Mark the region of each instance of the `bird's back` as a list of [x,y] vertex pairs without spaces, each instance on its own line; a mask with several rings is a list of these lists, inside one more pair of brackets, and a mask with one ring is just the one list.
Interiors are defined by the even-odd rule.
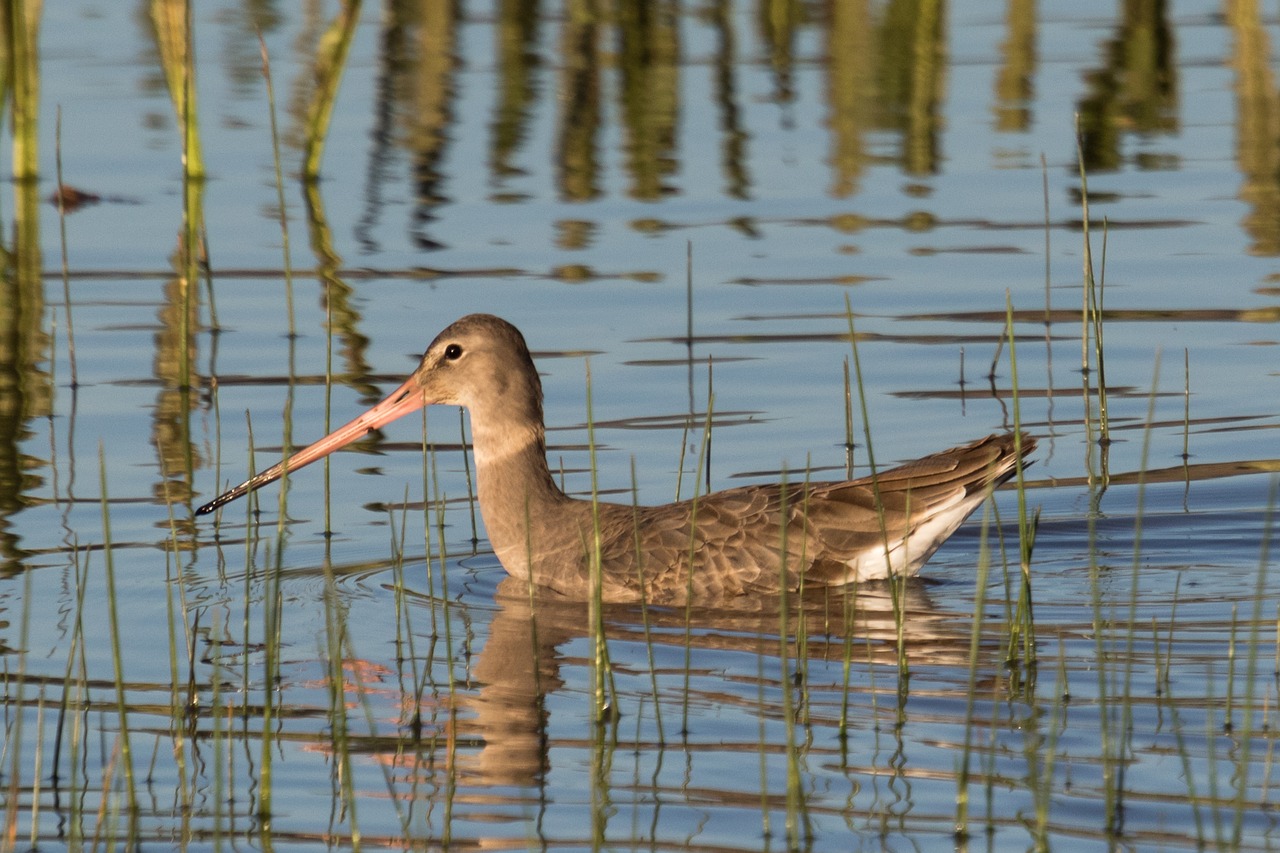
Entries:
[[833,586],[903,574],[912,575],[993,489],[1013,475],[1019,451],[1026,456],[1035,446],[1030,436],[994,435],[870,476],[842,482],[748,485],[672,504],[643,507],[602,504],[579,520],[585,558],[550,584],[569,594],[589,586],[598,528],[603,599],[617,601],[642,599],[654,603],[680,603],[690,596],[702,601],[747,594],[769,594],[816,585]]

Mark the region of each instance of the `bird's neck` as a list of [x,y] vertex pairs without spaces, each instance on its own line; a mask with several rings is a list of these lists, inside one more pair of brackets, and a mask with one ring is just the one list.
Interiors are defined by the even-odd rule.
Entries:
[[476,463],[479,502],[490,542],[508,574],[524,579],[530,574],[530,554],[547,552],[550,538],[559,538],[556,520],[559,508],[569,500],[555,484],[547,467],[544,431],[540,419],[535,423],[490,423],[482,426],[473,418],[472,444]]

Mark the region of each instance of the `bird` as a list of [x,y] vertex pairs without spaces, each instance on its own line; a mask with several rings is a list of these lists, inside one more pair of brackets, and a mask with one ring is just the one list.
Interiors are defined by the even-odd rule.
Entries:
[[525,340],[515,325],[490,314],[470,314],[452,323],[431,342],[414,372],[386,398],[350,422],[197,509],[203,515],[303,467],[406,414],[434,404],[461,406],[469,411],[479,505],[489,543],[507,574],[548,593],[573,599],[677,605],[755,595],[767,596],[913,575],[994,489],[1015,475],[1036,441],[1023,432],[998,433],[860,478],[835,482],[787,482],[745,485],[662,505],[631,505],[570,497],[555,483],[547,463],[541,380]]

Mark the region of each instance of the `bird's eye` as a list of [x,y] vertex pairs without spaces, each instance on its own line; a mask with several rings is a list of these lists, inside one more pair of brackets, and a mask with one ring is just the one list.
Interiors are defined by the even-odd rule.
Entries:
[[447,360],[457,360],[462,356],[463,350],[461,346],[455,343],[447,346],[445,350],[444,355]]

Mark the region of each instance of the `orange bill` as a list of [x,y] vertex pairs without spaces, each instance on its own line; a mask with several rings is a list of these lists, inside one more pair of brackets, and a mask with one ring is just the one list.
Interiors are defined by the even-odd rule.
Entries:
[[357,440],[404,415],[422,408],[427,403],[415,378],[411,377],[383,400],[355,419],[241,484],[225,492],[196,510],[196,514],[207,514],[238,498],[279,479],[287,472],[293,472]]

